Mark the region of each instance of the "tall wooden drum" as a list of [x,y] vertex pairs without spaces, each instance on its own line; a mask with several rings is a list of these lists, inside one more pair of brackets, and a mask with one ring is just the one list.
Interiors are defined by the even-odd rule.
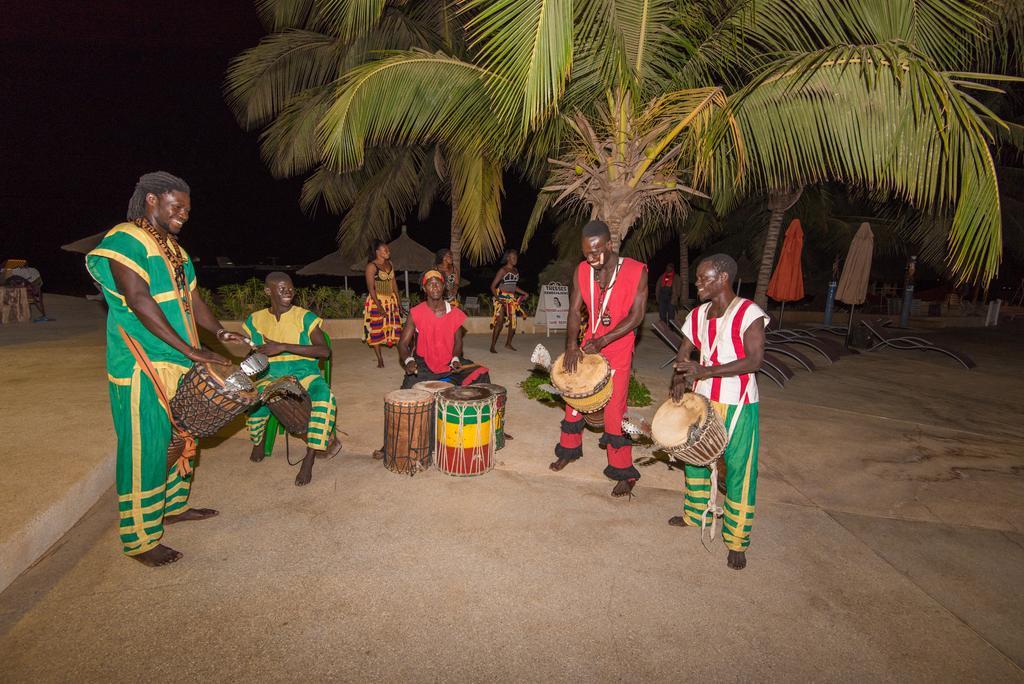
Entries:
[[385,397],[384,455],[383,461],[386,468],[394,472],[412,476],[421,470],[429,469],[431,457],[431,427],[433,414],[434,398],[431,393],[414,389],[390,391]]

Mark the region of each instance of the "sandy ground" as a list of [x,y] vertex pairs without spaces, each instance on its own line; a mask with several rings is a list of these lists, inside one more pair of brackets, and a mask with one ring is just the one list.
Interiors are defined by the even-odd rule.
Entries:
[[[129,681],[168,671],[185,680],[675,681],[694,676],[718,680],[1024,681],[1024,443],[1018,421],[1022,407],[1019,327],[928,333],[974,354],[980,368],[968,372],[939,355],[883,353],[850,357],[812,374],[802,372],[782,390],[762,384],[761,478],[749,568],[740,573],[727,570],[720,540],[707,553],[693,532],[664,524],[681,506],[681,474],[659,463],[645,467],[633,501],[611,500],[596,433],[585,435],[585,458],[557,475],[547,470],[560,412],[526,400],[516,386],[529,370],[528,353],[543,336],[517,339],[519,352],[489,355],[484,337],[469,337],[466,355],[491,365],[494,381],[510,387],[508,430],[514,435],[495,473],[458,480],[431,470],[412,478],[391,474],[369,456],[382,433],[382,388],[400,381],[394,355],[383,372],[372,367],[372,353],[352,340],[335,344],[339,428],[348,434],[344,456],[316,466],[312,485],[296,489],[280,443],[275,457],[257,466],[247,461],[248,444],[238,435],[217,439],[203,451],[192,503],[221,509],[220,518],[170,527],[164,541],[186,554],[176,565],[151,571],[119,555],[112,488],[51,552],[0,595],[0,681]],[[3,393],[0,427],[12,447],[1,456],[7,476],[0,483],[0,542],[89,462],[108,457],[114,445],[106,399],[99,315],[77,301],[57,323],[0,330],[0,381],[21,399]],[[637,371],[661,400],[665,396],[667,350],[649,334],[638,347]],[[68,400],[54,414],[52,388]]]

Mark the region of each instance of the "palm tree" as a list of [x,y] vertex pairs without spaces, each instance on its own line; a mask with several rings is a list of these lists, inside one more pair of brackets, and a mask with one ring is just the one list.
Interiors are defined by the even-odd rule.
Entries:
[[[287,170],[302,174],[318,164],[332,174],[359,173],[379,148],[440,148],[461,158],[459,177],[451,179],[453,214],[484,221],[484,228],[462,221],[468,252],[480,258],[500,245],[501,169],[516,168],[533,180],[547,179],[533,214],[527,241],[549,207],[606,220],[620,242],[637,223],[680,221],[694,196],[709,195],[720,214],[744,198],[833,181],[858,186],[936,215],[948,226],[949,268],[960,278],[992,276],[1001,254],[1000,210],[996,175],[989,146],[1004,123],[971,94],[1007,77],[967,70],[981,59],[1006,70],[1024,19],[1010,11],[1012,0],[863,0],[526,0],[461,0],[452,5],[408,4],[399,0],[261,0],[261,8],[302,9],[305,29],[324,26],[346,46],[345,61],[326,77],[301,70],[264,135],[265,141],[293,128],[305,134],[281,147],[302,153],[308,164]],[[444,30],[422,34],[406,29],[408,46],[389,44],[390,52],[364,48],[385,36],[384,24],[415,9]],[[436,38],[445,33],[462,37],[458,45]]]
[[257,12],[270,34],[232,61],[227,73],[224,96],[242,128],[260,131],[261,153],[273,176],[282,178],[306,175],[299,203],[310,213],[321,208],[342,217],[336,239],[346,253],[361,253],[373,238],[388,240],[397,225],[415,210],[421,222],[429,216],[436,201],[447,202],[451,208],[450,242],[457,278],[464,250],[476,262],[496,256],[504,244],[498,209],[503,191],[500,167],[474,150],[441,144],[378,145],[368,151],[359,166],[342,172],[325,161],[318,126],[334,96],[336,84],[350,69],[377,59],[377,55],[400,50],[445,50],[456,55],[464,49],[464,27],[445,2],[410,4],[402,2],[374,3],[375,9],[363,3],[322,0],[257,0]]

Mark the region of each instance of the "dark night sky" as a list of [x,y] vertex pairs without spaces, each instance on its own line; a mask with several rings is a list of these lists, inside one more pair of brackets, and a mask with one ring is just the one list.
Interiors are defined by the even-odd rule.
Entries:
[[[0,259],[21,256],[40,266],[49,291],[82,293],[91,290],[80,256],[59,251],[59,245],[105,229],[122,220],[134,184],[140,174],[160,168],[184,177],[192,187],[193,213],[181,239],[191,253],[210,263],[217,255],[230,255],[239,263],[275,256],[283,263],[304,263],[333,250],[337,218],[328,216],[308,217],[297,208],[301,180],[273,180],[260,159],[256,134],[241,131],[224,103],[221,92],[225,69],[233,56],[257,43],[263,33],[250,0],[117,2],[105,0],[17,3],[1,0],[0,5],[0,85],[5,103],[0,110],[0,149],[4,154],[0,190]],[[528,189],[509,183],[504,220],[510,244],[517,243],[534,197]],[[410,222],[412,236],[434,250],[447,242],[448,215],[442,206],[424,226]],[[536,271],[548,258],[542,247],[528,253],[524,270]]]

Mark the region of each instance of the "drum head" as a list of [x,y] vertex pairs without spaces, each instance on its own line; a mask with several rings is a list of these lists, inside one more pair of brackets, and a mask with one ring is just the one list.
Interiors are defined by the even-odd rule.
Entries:
[[560,354],[551,367],[551,382],[564,393],[577,394],[591,392],[610,374],[610,368],[606,359],[601,354],[584,354],[578,364],[575,372],[571,374],[566,373],[563,368],[564,354]]
[[385,404],[404,405],[412,404],[416,405],[433,403],[433,395],[429,392],[416,389],[402,389],[389,392],[385,396]]
[[425,381],[419,382],[413,385],[412,389],[425,391],[436,394],[446,389],[453,387],[452,383],[434,380]]
[[702,425],[707,416],[708,400],[702,396],[694,393],[686,393],[680,402],[676,403],[671,399],[662,404],[657,411],[651,423],[651,435],[654,442],[667,447],[684,446],[688,441],[692,427]]
[[472,386],[461,386],[451,387],[439,393],[439,396],[449,401],[464,402],[473,402],[486,400],[493,396],[493,391],[479,385]]
[[494,384],[484,383],[480,383],[472,386],[490,390],[493,394],[498,395],[507,394],[507,389],[503,386],[498,385]]

